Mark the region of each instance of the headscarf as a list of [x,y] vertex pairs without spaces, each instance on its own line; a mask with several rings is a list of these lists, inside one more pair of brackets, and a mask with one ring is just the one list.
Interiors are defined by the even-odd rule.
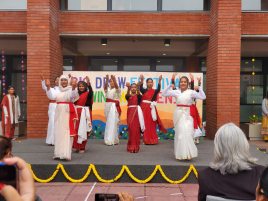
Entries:
[[[66,91],[67,91],[71,89],[72,87],[70,85],[70,77],[69,79],[68,75],[61,75],[59,79],[59,87],[60,91],[63,91],[61,92]],[[61,82],[62,79],[66,79],[68,81],[68,85],[66,87],[62,87]]]

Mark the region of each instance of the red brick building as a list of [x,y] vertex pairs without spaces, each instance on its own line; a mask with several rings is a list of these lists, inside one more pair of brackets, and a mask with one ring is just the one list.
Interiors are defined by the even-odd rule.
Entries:
[[[164,71],[158,63],[161,62],[172,67],[167,71],[204,72],[206,79],[206,91],[207,97],[205,108],[208,136],[213,137],[217,128],[224,123],[232,121],[237,124],[247,121],[247,116],[255,112],[260,114],[260,101],[263,97],[267,88],[268,42],[268,25],[267,0],[206,0],[184,1],[174,4],[168,0],[150,0],[146,1],[134,0],[100,0],[96,1],[80,0],[24,0],[17,4],[10,5],[7,0],[0,2],[0,48],[4,50],[10,69],[7,82],[13,83],[18,81],[19,77],[15,59],[19,57],[20,51],[25,51],[27,55],[27,119],[27,137],[38,137],[45,136],[47,123],[47,109],[48,101],[40,86],[40,73],[52,80],[65,69],[72,70],[127,70],[126,65],[149,66],[149,71]],[[256,94],[250,91],[251,86],[256,86]],[[256,72],[255,78],[252,78],[252,71]],[[107,45],[102,45],[101,41],[107,43]],[[164,42],[171,44],[165,46]],[[116,62],[113,66],[110,62]]]

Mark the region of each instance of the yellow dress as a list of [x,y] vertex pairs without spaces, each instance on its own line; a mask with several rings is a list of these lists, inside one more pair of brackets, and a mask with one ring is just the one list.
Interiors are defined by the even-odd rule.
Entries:
[[263,99],[262,106],[262,114],[263,112],[262,121],[262,128],[261,133],[263,136],[265,141],[268,141],[268,101],[265,97],[265,99]]

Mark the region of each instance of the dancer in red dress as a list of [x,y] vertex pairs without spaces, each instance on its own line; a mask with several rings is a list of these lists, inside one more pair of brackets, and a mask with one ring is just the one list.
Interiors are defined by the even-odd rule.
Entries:
[[76,132],[77,134],[74,139],[73,148],[77,151],[75,152],[84,153],[86,145],[89,132],[92,130],[92,115],[93,95],[93,91],[88,76],[87,78],[86,76],[85,81],[79,81],[78,84],[78,88],[79,98],[75,103],[75,104],[77,111],[78,120],[76,123]]
[[140,107],[140,103],[142,98],[141,94],[137,90],[137,85],[134,83],[130,85],[130,83],[126,83],[126,86],[129,88],[125,97],[128,102],[127,119],[128,130],[129,136],[128,140],[127,151],[133,153],[137,153],[139,150],[140,141],[140,137],[141,131],[143,132],[145,128],[144,124],[144,120],[142,111]]
[[161,85],[162,75],[159,76],[158,86],[156,90],[154,89],[153,88],[153,83],[154,85],[152,78],[147,78],[146,82],[147,88],[143,88],[143,85],[144,77],[142,74],[140,77],[140,91],[141,91],[143,95],[142,96],[141,108],[143,112],[145,124],[145,129],[143,137],[144,143],[145,144],[149,145],[158,144],[158,136],[156,132],[156,126],[158,125],[160,130],[165,133],[167,132],[162,123],[160,118],[159,117],[156,107],[156,103],[158,96],[159,91],[160,93]]

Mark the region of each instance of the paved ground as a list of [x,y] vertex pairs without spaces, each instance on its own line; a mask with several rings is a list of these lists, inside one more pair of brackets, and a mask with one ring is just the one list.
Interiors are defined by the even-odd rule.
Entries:
[[135,200],[158,201],[197,201],[198,188],[198,184],[182,184],[178,185],[168,184],[130,184],[123,183],[110,184],[96,183],[94,186],[94,183],[73,184],[65,183],[52,183],[48,184],[36,184],[37,188],[37,194],[41,197],[43,201],[94,201],[94,197],[95,193],[109,193],[128,192],[134,195]]

